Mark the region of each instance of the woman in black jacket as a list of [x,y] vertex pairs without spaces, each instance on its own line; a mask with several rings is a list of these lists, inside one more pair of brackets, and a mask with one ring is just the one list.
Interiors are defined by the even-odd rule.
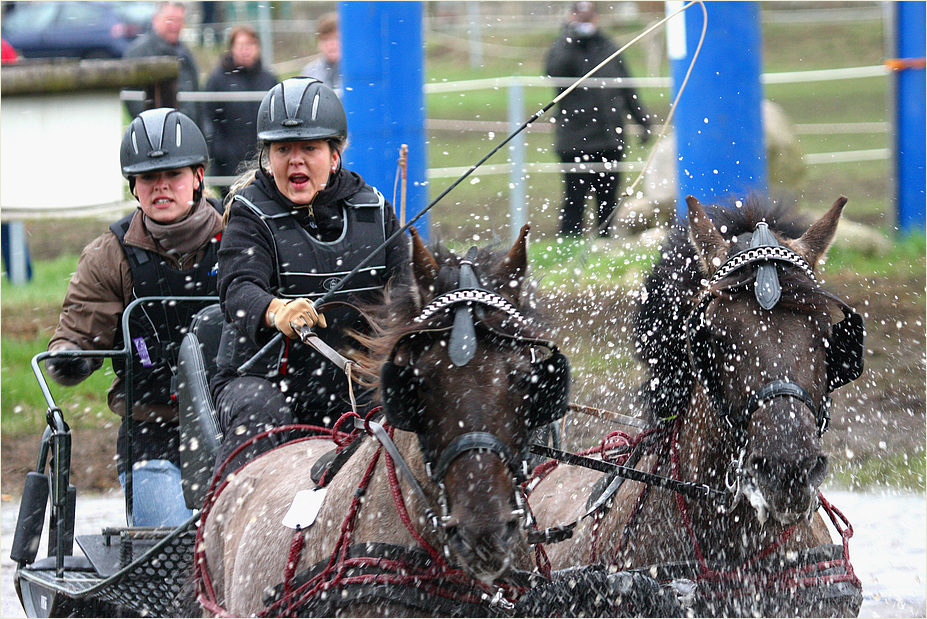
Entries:
[[[257,147],[257,134],[255,122],[260,103],[255,101],[215,101],[204,104],[204,128],[213,162],[212,174],[220,176],[234,176],[242,162],[250,160],[255,154]],[[260,41],[256,32],[250,25],[240,25],[232,28],[228,41],[228,52],[222,56],[218,64],[207,80],[206,92],[266,92],[279,81],[272,72],[263,68],[260,56]],[[223,194],[227,193],[227,187],[220,184]]]
[[[343,168],[341,156],[347,136],[346,114],[334,91],[313,78],[292,78],[272,88],[263,99],[257,119],[258,138],[263,144],[257,168],[241,177],[233,186],[227,208],[227,222],[219,252],[219,294],[225,321],[217,360],[218,372],[211,385],[225,438],[216,459],[219,466],[247,439],[263,430],[291,423],[330,425],[350,407],[346,377],[333,363],[302,343],[297,334],[302,326],[313,327],[325,342],[343,353],[352,342],[346,329],[365,330],[357,310],[342,303],[317,313],[312,304],[400,227],[392,206],[357,174]],[[334,299],[354,304],[375,301],[390,278],[403,274],[410,262],[407,237],[399,236],[341,289]],[[225,471],[231,471],[280,440],[266,440],[240,453]],[[279,331],[286,337],[247,372],[239,370]],[[367,403],[367,394],[361,394],[361,404]]]

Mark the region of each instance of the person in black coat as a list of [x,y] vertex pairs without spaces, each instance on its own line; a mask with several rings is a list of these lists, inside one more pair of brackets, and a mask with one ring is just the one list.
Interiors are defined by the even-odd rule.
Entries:
[[[257,149],[257,134],[255,122],[260,104],[259,100],[247,101],[216,101],[205,104],[205,124],[204,129],[213,163],[211,174],[230,177],[236,175],[242,162],[252,159]],[[279,81],[271,71],[264,68],[260,56],[260,40],[255,30],[249,25],[238,25],[231,30],[228,41],[228,52],[224,54],[207,80],[206,92],[266,92]],[[227,184],[217,183],[225,196],[228,189]]]
[[[356,306],[375,302],[392,277],[406,277],[410,267],[409,238],[400,234],[333,296],[334,305],[316,310],[312,304],[401,227],[391,205],[358,174],[343,168],[341,155],[348,134],[344,106],[332,90],[313,78],[291,78],[273,87],[262,101],[257,122],[258,139],[263,143],[258,166],[238,179],[231,189],[218,260],[220,302],[225,320],[217,360],[218,372],[210,383],[224,437],[216,458],[219,468],[247,439],[265,430],[293,423],[330,427],[341,414],[351,410],[346,375],[333,363],[300,341],[300,328],[311,327],[325,343],[345,354],[348,347],[357,346],[347,331],[367,331]],[[256,443],[232,459],[224,470],[227,474],[284,439],[279,435]],[[247,371],[243,367],[279,332],[286,336],[267,354],[257,357]],[[359,407],[368,406],[372,393],[355,386]]]
[[[631,87],[605,88],[582,84],[560,101],[556,121],[556,151],[563,164],[585,163],[594,166],[592,170],[564,171],[566,188],[561,225],[561,235],[570,237],[581,236],[583,231],[583,213],[586,196],[591,188],[598,204],[597,219],[599,236],[609,236],[609,220],[616,206],[616,194],[620,176],[612,165],[623,160],[626,144],[625,123],[630,117],[643,128],[641,145],[649,138],[650,120],[635,90]],[[572,15],[564,27],[561,36],[548,51],[546,59],[546,74],[551,77],[579,78],[619,49],[615,43],[600,31],[594,2],[574,2]],[[630,74],[623,60],[618,55],[591,78],[629,78]],[[567,86],[558,86],[557,93],[562,93]]]

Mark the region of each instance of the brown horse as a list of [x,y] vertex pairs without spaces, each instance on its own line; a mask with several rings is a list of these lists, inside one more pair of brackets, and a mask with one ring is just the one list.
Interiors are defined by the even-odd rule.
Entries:
[[[830,391],[856,378],[862,370],[863,320],[842,301],[819,286],[814,272],[833,240],[846,198],[840,198],[822,218],[805,229],[783,209],[755,198],[731,208],[711,207],[707,210],[690,196],[688,227],[678,226],[670,235],[642,293],[635,325],[636,353],[649,375],[643,390],[650,417],[649,428],[637,435],[616,462],[653,475],[654,485],[668,478],[677,490],[600,474],[589,469],[560,465],[534,488],[529,501],[542,527],[582,520],[572,539],[547,548],[554,570],[603,562],[622,570],[640,568],[664,582],[695,583],[690,610],[698,615],[856,615],[863,598],[845,550],[846,524],[817,491],[827,472],[828,458],[822,449],[821,434],[826,429]],[[834,546],[818,508],[821,503],[844,538],[844,547]]]
[[412,280],[392,288],[382,308],[372,313],[374,334],[364,340],[373,354],[365,363],[381,377],[380,394],[386,413],[386,424],[357,419],[354,442],[338,452],[351,456],[330,469],[316,518],[302,513],[295,520],[298,530],[280,524],[301,490],[313,500],[320,496],[309,474],[314,463],[335,446],[329,439],[292,442],[256,458],[236,473],[206,509],[197,561],[199,601],[207,612],[237,616],[302,613],[325,616],[488,614],[510,606],[538,575],[526,536],[527,516],[521,486],[529,431],[564,415],[570,378],[567,362],[548,339],[542,322],[532,310],[525,284],[527,226],[506,256],[473,247],[464,259],[442,249],[432,255],[413,232]]

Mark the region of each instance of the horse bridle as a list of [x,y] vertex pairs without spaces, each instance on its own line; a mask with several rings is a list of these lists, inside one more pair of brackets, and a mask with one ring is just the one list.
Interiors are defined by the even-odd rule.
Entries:
[[817,282],[812,268],[804,258],[789,248],[778,244],[765,223],[761,222],[753,235],[751,247],[728,258],[717,270],[708,282],[702,297],[690,314],[687,321],[687,340],[692,366],[701,383],[706,386],[723,418],[733,427],[744,427],[754,412],[765,402],[778,397],[791,397],[799,400],[813,412],[817,421],[819,436],[828,428],[829,420],[830,392],[858,378],[863,368],[863,344],[865,332],[862,317],[843,302],[835,299],[845,317],[833,326],[827,342],[826,359],[826,393],[822,401],[816,402],[803,387],[788,379],[777,379],[769,382],[752,394],[746,406],[740,411],[732,410],[728,403],[723,400],[717,378],[711,371],[707,335],[708,320],[706,313],[709,305],[721,292],[732,293],[741,292],[745,289],[740,285],[717,288],[722,281],[741,269],[752,267],[756,272],[754,292],[762,309],[771,309],[778,303],[781,293],[777,270],[779,265],[786,264],[797,268],[817,286]]
[[816,400],[800,385],[790,379],[778,379],[770,381],[752,393],[746,405],[740,410],[733,409],[723,397],[717,375],[712,371],[710,344],[707,333],[709,322],[706,314],[709,304],[722,293],[732,294],[744,291],[747,287],[741,284],[719,287],[721,282],[736,272],[746,268],[755,269],[754,293],[761,307],[766,310],[773,309],[782,294],[777,272],[780,265],[795,267],[817,286],[817,281],[811,266],[804,258],[789,248],[779,244],[769,231],[766,223],[760,222],[752,236],[750,247],[729,257],[714,273],[705,287],[700,300],[692,310],[687,321],[687,342],[692,366],[700,382],[704,385],[720,414],[734,432],[739,444],[739,454],[728,473],[728,488],[735,491],[737,482],[730,477],[733,472],[739,479],[746,450],[746,430],[753,413],[766,402],[781,397],[797,399],[814,414],[819,437],[825,432],[829,424],[831,399],[830,392],[858,378],[862,371],[865,329],[862,316],[838,299],[834,298],[844,315],[842,320],[833,325],[826,346],[826,382],[825,395],[821,401]]
[[[436,298],[424,307],[413,322],[425,325],[434,321],[435,326],[406,334],[398,339],[381,369],[381,396],[388,423],[398,429],[415,432],[418,436],[428,475],[441,491],[439,501],[443,519],[447,519],[449,508],[443,481],[453,462],[466,453],[473,451],[492,453],[498,456],[506,466],[518,487],[528,474],[527,447],[518,455],[496,436],[488,432],[467,432],[457,437],[438,454],[428,446],[421,417],[422,405],[415,391],[416,371],[413,358],[403,365],[396,363],[397,354],[404,343],[417,338],[447,338],[448,356],[456,366],[466,365],[476,353],[477,328],[497,340],[502,340],[512,345],[529,347],[532,356],[530,376],[531,384],[527,413],[529,430],[560,419],[567,411],[570,376],[568,361],[552,341],[522,334],[531,328],[533,322],[506,298],[483,287],[472,267],[475,251],[473,247],[460,265],[459,287]],[[500,327],[514,327],[514,333],[508,333],[492,326],[486,321],[486,311],[500,312],[504,316]],[[516,510],[524,510],[524,498],[517,489],[515,493]],[[547,349],[549,355],[537,357],[537,348]],[[448,313],[453,315],[453,324],[447,325]]]

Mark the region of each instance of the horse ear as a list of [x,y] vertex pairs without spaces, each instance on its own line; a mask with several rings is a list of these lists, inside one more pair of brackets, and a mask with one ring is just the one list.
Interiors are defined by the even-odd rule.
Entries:
[[808,228],[806,232],[798,239],[792,243],[794,250],[807,260],[814,269],[827,252],[834,239],[838,223],[844,207],[848,199],[841,195],[824,215]]
[[708,216],[704,208],[696,198],[690,195],[686,199],[688,207],[689,237],[699,256],[705,273],[710,276],[726,259],[730,245],[722,236]]
[[527,238],[530,226],[526,223],[521,229],[519,237],[505,257],[500,261],[495,270],[495,276],[502,284],[504,290],[517,300],[521,290],[521,285],[527,273]]
[[420,296],[424,302],[426,295],[431,296],[439,270],[438,264],[432,254],[428,251],[414,227],[410,227],[409,230],[412,240],[412,268],[414,277],[419,289]]

